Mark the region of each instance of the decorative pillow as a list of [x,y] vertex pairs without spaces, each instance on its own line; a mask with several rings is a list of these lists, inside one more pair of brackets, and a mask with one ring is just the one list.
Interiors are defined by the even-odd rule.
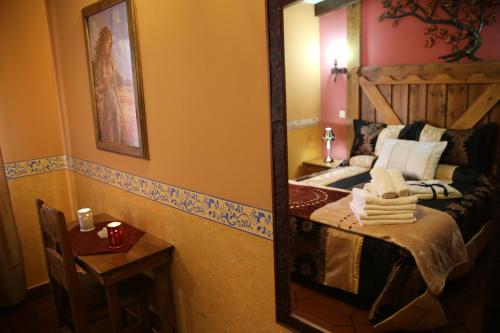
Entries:
[[404,125],[387,125],[387,127],[382,130],[378,136],[377,142],[375,148],[375,154],[376,156],[380,155],[383,145],[386,139],[397,139],[401,130],[406,126]]
[[435,178],[441,180],[450,182],[453,181],[453,175],[455,171],[458,167],[457,165],[442,164],[438,164],[436,171]]
[[407,125],[401,130],[399,134],[398,139],[407,140],[413,140],[418,141],[422,130],[424,128],[425,124],[424,122],[416,122],[410,125]]
[[388,169],[396,169],[401,171],[405,176],[421,180],[429,180],[434,178],[439,160],[448,143],[446,142],[421,142],[410,140],[401,140],[387,139],[384,144],[382,151],[376,162],[374,167],[378,167]]
[[358,155],[350,157],[349,161],[349,165],[352,166],[356,166],[371,169],[376,158],[376,156],[368,155]]
[[427,124],[423,127],[423,128],[420,134],[419,139],[420,142],[440,142],[443,135],[446,130],[446,128],[440,128]]
[[477,184],[482,173],[479,169],[463,167],[455,165],[442,164],[438,164],[435,178],[441,180],[462,184]]
[[360,155],[375,155],[375,148],[377,140],[379,134],[387,125],[379,123],[374,123],[357,119],[354,119],[354,132],[355,136],[353,146],[351,152],[351,156]]
[[488,123],[470,129],[458,130],[446,130],[443,135],[443,140],[448,142],[448,146],[442,157],[441,163],[446,164],[450,164],[481,169],[488,168],[493,161],[495,155],[493,150],[495,146],[497,125],[493,123]]

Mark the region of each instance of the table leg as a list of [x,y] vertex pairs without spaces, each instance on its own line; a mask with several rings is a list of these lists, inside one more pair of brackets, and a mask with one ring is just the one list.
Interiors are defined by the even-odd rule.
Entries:
[[121,332],[122,324],[122,317],[118,294],[118,286],[119,285],[115,284],[105,286],[106,294],[108,305],[113,332],[116,333]]
[[177,332],[176,318],[175,311],[173,294],[170,273],[170,269],[168,264],[164,264],[154,268],[155,284],[155,292],[157,296],[158,310],[161,324],[164,333],[173,333]]

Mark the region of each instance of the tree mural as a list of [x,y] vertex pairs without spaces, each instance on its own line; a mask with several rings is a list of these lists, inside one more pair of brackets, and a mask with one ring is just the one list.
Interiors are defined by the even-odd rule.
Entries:
[[475,54],[482,44],[482,38],[481,33],[486,25],[490,25],[496,20],[496,10],[499,4],[499,0],[430,0],[426,1],[412,0],[382,0],[385,11],[380,17],[380,21],[387,19],[394,20],[393,27],[397,27],[400,19],[407,17],[414,17],[430,25],[424,29],[424,33],[427,37],[425,47],[432,48],[439,39],[451,47],[452,52],[439,58],[451,63],[466,58],[476,61],[482,60],[475,56]]

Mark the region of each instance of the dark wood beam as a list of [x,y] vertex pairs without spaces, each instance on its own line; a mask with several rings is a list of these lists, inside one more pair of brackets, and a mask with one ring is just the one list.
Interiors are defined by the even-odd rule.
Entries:
[[360,2],[360,0],[325,0],[315,5],[315,16],[321,16],[331,12],[337,9],[345,7]]

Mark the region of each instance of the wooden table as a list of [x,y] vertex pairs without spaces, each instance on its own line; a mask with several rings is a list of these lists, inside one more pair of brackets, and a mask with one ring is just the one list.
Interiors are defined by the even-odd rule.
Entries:
[[[122,332],[122,321],[118,298],[118,282],[146,271],[152,271],[154,275],[154,287],[157,300],[159,317],[164,332],[177,332],[173,294],[170,273],[170,264],[174,247],[170,244],[146,232],[127,253],[109,253],[93,255],[78,256],[75,261],[85,270],[96,278],[105,288],[113,331],[114,332]],[[94,216],[95,223],[120,220],[106,214],[99,214]]]
[[343,160],[335,159],[329,163],[324,162],[324,158],[320,157],[312,160],[306,161],[303,162],[303,165],[307,175],[308,174],[319,172],[339,166],[342,161]]

